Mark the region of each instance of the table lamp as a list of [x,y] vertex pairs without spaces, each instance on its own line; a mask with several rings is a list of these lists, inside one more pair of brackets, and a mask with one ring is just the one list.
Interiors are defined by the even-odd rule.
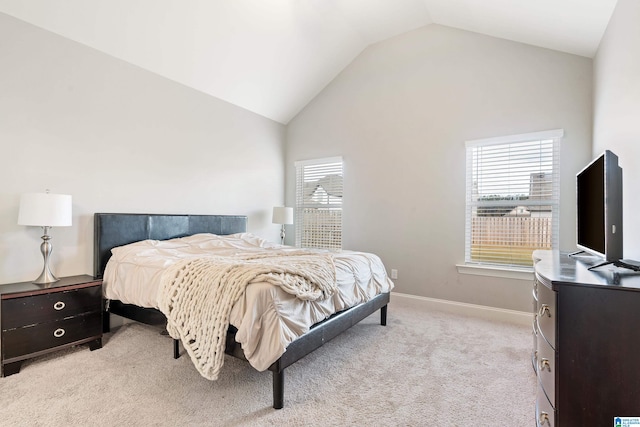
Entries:
[[293,208],[289,207],[274,207],[273,210],[272,223],[277,224],[281,224],[281,244],[284,244],[285,234],[285,224],[293,224]]
[[52,250],[52,246],[50,242],[49,227],[72,226],[72,195],[52,194],[48,191],[45,193],[26,193],[21,196],[18,220],[18,225],[33,226],[40,226],[44,229],[43,241],[40,248],[44,258],[44,265],[42,273],[33,283],[40,284],[52,283],[59,280],[51,271],[49,264],[49,260]]

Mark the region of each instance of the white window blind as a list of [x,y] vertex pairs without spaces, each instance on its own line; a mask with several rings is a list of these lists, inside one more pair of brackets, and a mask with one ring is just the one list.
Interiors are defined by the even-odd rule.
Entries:
[[532,266],[532,252],[537,249],[550,249],[558,247],[559,230],[559,146],[564,130],[556,130],[494,138],[466,142],[467,161],[466,178],[466,245],[465,262],[469,264],[496,265],[510,267],[523,267]]
[[343,163],[341,157],[296,162],[296,246],[307,248],[317,248],[342,249],[342,212],[343,190]]

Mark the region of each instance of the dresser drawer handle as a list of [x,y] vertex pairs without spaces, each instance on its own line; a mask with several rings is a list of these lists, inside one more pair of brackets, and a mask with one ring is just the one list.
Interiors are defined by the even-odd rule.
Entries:
[[61,328],[57,328],[53,333],[53,334],[56,338],[60,338],[61,337],[65,334],[65,330]]
[[543,357],[540,361],[540,370],[544,372],[545,368],[550,372],[551,372],[551,366],[548,359],[544,358]]
[[54,309],[59,311],[65,308],[66,304],[62,301],[57,301],[59,302],[54,303],[53,307]]
[[546,424],[550,426],[551,426],[551,422],[548,413],[544,412],[541,412],[539,416],[539,423],[537,423],[541,426],[543,426]]
[[542,304],[541,308],[540,306],[539,315],[541,317],[543,317],[545,314],[546,313],[548,317],[551,317],[551,314],[549,305],[545,304]]

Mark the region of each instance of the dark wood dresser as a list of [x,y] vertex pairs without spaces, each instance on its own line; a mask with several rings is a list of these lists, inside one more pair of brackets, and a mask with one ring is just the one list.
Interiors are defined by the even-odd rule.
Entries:
[[0,285],[0,319],[1,375],[6,376],[19,372],[22,362],[26,359],[75,345],[89,343],[91,351],[102,347],[102,281],[87,275],[81,275],[61,278],[58,282],[43,285],[26,282]]
[[534,343],[532,362],[538,378],[536,405],[536,426],[569,427],[612,426],[616,417],[640,417],[640,273],[613,266],[605,266],[589,271],[589,267],[598,263],[601,259],[585,255],[570,256],[556,251],[537,251],[533,253],[535,274],[533,291],[534,307]]

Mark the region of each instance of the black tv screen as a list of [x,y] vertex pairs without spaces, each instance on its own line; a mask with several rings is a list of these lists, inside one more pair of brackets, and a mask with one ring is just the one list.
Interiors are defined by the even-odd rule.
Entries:
[[610,262],[619,261],[622,257],[623,248],[622,231],[622,170],[618,164],[618,157],[608,149],[577,174],[577,245],[579,249],[601,257]]

